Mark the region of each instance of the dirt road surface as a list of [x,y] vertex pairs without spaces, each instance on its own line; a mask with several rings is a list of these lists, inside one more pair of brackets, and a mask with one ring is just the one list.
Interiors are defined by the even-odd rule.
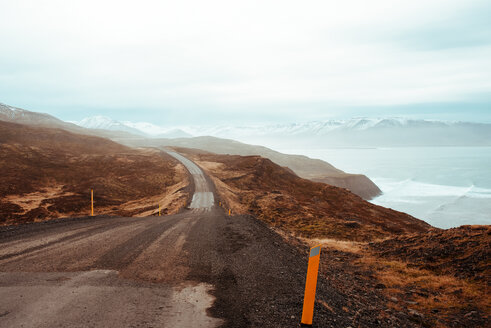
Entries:
[[194,209],[200,209],[209,210],[213,207],[214,203],[214,195],[206,178],[203,172],[195,163],[183,156],[175,152],[171,151],[167,151],[167,153],[183,163],[186,168],[193,177],[194,185],[195,188],[191,204],[190,204],[189,208]]
[[[0,229],[0,327],[237,327],[299,327],[308,254],[306,248],[291,246],[264,224],[249,216],[228,216],[214,202],[213,189],[199,167],[178,154],[172,154],[186,165],[195,180],[196,192],[189,210],[176,215],[139,218],[117,217],[94,217],[72,218],[12,227],[5,227]],[[341,309],[348,305],[346,298],[331,287],[322,277],[319,281],[314,322],[314,327],[349,327],[351,320]]]

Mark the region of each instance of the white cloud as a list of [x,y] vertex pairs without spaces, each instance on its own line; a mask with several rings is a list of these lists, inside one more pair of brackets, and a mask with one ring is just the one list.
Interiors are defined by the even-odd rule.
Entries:
[[[311,103],[333,106],[369,106],[437,102],[471,101],[475,95],[489,93],[491,85],[491,44],[478,30],[482,44],[450,49],[444,27],[456,23],[472,26],[472,13],[479,14],[484,1],[385,1],[249,1],[242,3],[227,1],[34,1],[19,0],[1,2],[0,7],[0,96],[3,101],[47,110],[51,108],[132,108],[172,110],[176,119],[178,112],[241,113],[245,107],[261,116],[265,111],[282,116],[282,104],[299,104],[290,109],[290,114],[301,109],[312,116],[325,114],[320,107],[308,108]],[[445,49],[410,47],[412,43],[431,44],[433,35],[425,35],[425,29],[439,25],[439,38],[445,38]]]

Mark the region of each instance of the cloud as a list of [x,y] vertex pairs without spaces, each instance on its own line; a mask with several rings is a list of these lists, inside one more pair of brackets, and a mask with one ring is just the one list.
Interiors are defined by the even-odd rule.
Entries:
[[491,21],[489,18],[491,14],[491,2],[487,1],[470,2],[466,7],[461,9],[446,16],[440,17],[436,16],[434,20],[425,23],[417,26],[413,26],[393,35],[393,40],[398,40],[409,48],[420,50],[443,50],[461,48],[475,48],[491,46]]
[[441,0],[400,2],[395,6],[393,1],[310,1],[306,3],[295,1],[251,1],[240,3],[225,1],[71,1],[33,1],[20,0],[0,3],[0,97],[2,102],[49,112],[72,121],[100,113],[119,119],[157,121],[183,121],[195,116],[211,122],[223,119],[273,120],[319,118],[342,114],[377,115],[377,107],[404,106],[411,104],[471,103],[476,95],[491,91],[491,51],[488,1],[468,1],[456,3]]

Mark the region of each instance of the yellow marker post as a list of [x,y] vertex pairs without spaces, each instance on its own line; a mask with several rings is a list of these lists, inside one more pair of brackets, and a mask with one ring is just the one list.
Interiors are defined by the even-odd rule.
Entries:
[[93,195],[93,189],[91,189],[91,216],[94,216],[94,207],[93,202],[94,204]]
[[221,207],[221,202],[219,202],[219,206]]
[[318,245],[311,248],[310,251],[307,274],[305,289],[303,309],[301,323],[304,325],[312,325],[314,308],[315,301],[315,297],[318,274],[318,270],[319,266],[321,245]]
[[158,216],[161,216],[161,208],[159,203]]

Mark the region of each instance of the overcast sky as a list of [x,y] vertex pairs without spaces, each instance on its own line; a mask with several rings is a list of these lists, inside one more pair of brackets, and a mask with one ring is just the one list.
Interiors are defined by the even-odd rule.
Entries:
[[491,121],[491,1],[450,0],[270,1],[132,1],[0,0],[0,102],[36,111],[46,112],[66,120],[79,120],[87,116],[104,115],[120,120],[147,121],[162,125],[243,123],[303,121],[360,116],[400,116],[448,120]]

